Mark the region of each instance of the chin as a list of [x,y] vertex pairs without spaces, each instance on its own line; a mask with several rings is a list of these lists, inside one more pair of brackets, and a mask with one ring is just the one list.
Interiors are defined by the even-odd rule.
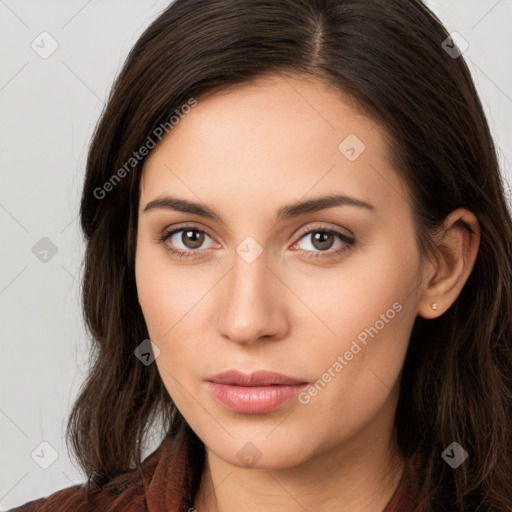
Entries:
[[217,438],[211,443],[203,441],[210,451],[226,462],[240,468],[263,469],[271,470],[291,468],[305,462],[313,453],[314,449],[308,450],[298,439],[296,443],[290,442],[284,443],[279,439],[271,439],[262,435],[246,435],[242,437],[229,437],[221,444]]

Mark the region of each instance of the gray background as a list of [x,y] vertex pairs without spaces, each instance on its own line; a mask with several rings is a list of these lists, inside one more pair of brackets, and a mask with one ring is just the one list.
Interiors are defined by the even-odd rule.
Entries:
[[[84,378],[88,362],[87,339],[83,326],[79,302],[81,261],[84,249],[77,218],[87,147],[111,84],[129,50],[143,30],[167,4],[167,0],[65,0],[58,1],[0,0],[0,139],[1,161],[0,218],[2,234],[0,238],[2,261],[0,268],[1,347],[0,362],[0,511],[85,480],[69,458],[64,441],[65,426],[71,405]],[[429,4],[450,30],[459,32],[470,45],[464,54],[472,71],[495,137],[507,182],[512,183],[512,55],[512,0],[430,0]],[[54,39],[59,46],[46,60],[39,55],[50,50]],[[39,36],[44,30],[52,36]]]

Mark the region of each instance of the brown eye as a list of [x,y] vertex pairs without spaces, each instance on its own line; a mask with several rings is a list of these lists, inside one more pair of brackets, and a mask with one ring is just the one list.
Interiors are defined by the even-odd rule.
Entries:
[[314,232],[310,232],[313,236],[311,237],[312,245],[317,249],[323,251],[330,249],[334,243],[335,238],[333,233],[325,231],[318,231]]
[[192,249],[196,249],[200,247],[204,242],[204,233],[197,230],[182,230],[182,234],[181,239],[182,243],[188,248]]
[[[205,253],[215,245],[212,237],[202,230],[198,228],[194,228],[189,226],[183,226],[165,232],[158,238],[158,242],[164,245],[167,252],[175,256],[191,258],[199,257]],[[209,239],[210,245],[207,244]]]
[[299,241],[295,243],[293,247],[298,247],[304,255],[310,258],[335,257],[355,245],[355,239],[336,230],[318,227],[303,233],[300,237]]

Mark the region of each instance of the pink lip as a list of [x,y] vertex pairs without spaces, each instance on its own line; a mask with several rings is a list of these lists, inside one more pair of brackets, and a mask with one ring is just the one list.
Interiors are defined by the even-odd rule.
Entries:
[[255,414],[268,412],[278,407],[298,394],[308,383],[281,374],[262,370],[249,374],[244,374],[236,370],[231,370],[207,378],[207,384],[210,391],[217,400],[230,410],[238,413]]

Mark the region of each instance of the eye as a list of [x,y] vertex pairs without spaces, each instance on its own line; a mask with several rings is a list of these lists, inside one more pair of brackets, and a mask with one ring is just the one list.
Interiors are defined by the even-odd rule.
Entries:
[[[317,227],[309,230],[301,235],[300,240],[293,245],[292,248],[299,246],[301,241],[304,240],[308,243],[302,245],[302,249],[306,257],[319,258],[336,256],[347,250],[355,244],[355,239],[343,233],[333,229],[322,226]],[[336,238],[338,242],[336,246]]]
[[164,244],[168,252],[180,257],[195,257],[208,249],[208,247],[199,249],[204,243],[207,238],[211,238],[206,232],[195,227],[185,226],[180,226],[180,227],[164,232],[161,237],[159,237],[158,242]]
[[[292,249],[300,245],[302,240],[308,241],[301,249],[301,251],[306,257],[313,258],[333,257],[340,254],[348,249],[355,244],[355,239],[345,234],[334,229],[323,226],[318,226],[301,234],[299,241],[292,245]],[[193,226],[181,226],[167,231],[157,238],[157,242],[163,244],[168,252],[177,257],[195,258],[201,256],[209,250],[212,246],[202,247],[206,240],[212,240],[211,236],[203,230]]]

